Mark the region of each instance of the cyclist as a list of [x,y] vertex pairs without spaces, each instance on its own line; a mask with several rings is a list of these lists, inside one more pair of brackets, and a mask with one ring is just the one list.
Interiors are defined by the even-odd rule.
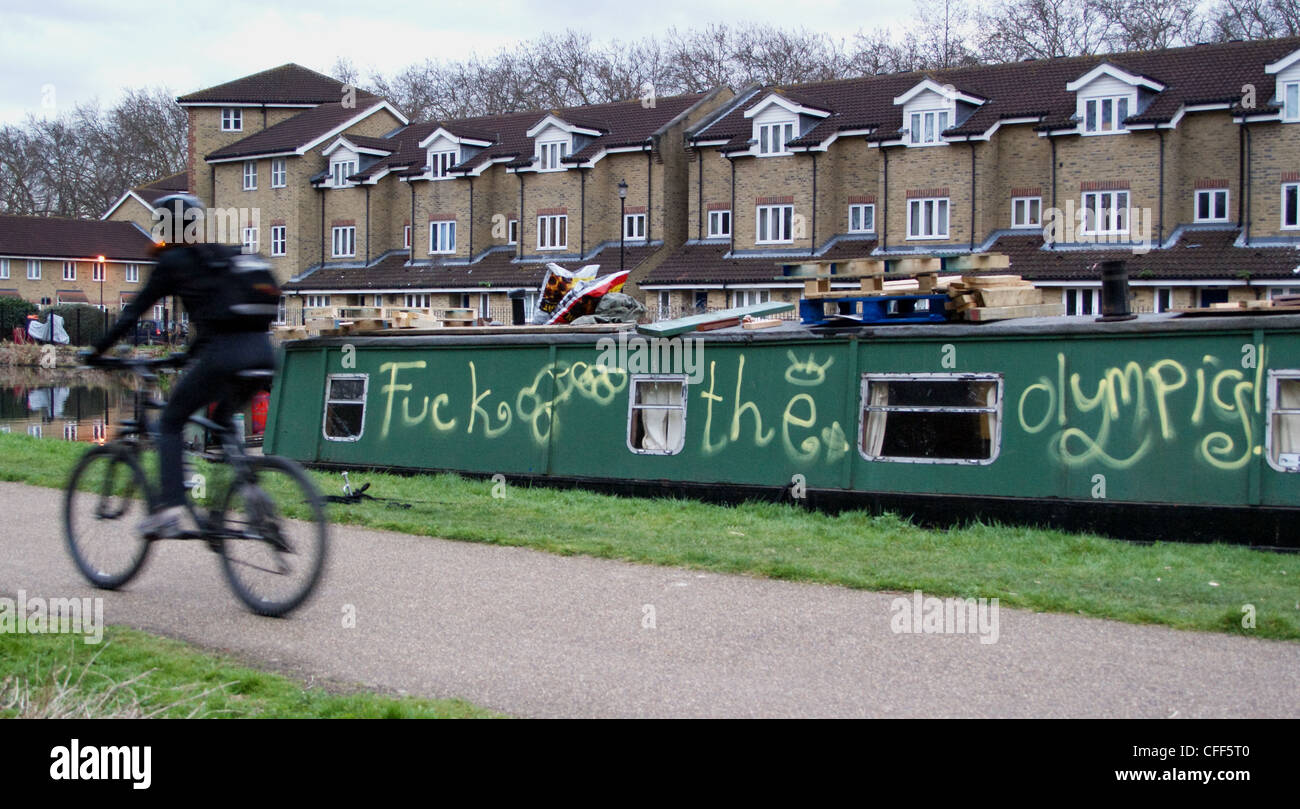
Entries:
[[178,295],[188,313],[195,338],[188,353],[193,364],[174,387],[159,420],[160,501],[156,510],[139,525],[140,534],[152,538],[176,533],[185,512],[182,448],[182,431],[187,420],[196,410],[216,402],[214,421],[224,425],[257,389],[236,376],[242,371],[273,369],[276,361],[268,330],[275,315],[275,304],[249,305],[231,290],[240,286],[230,273],[233,258],[241,252],[237,247],[204,243],[187,244],[184,235],[186,222],[202,221],[203,211],[200,201],[190,194],[172,194],[155,201],[155,218],[165,239],[155,248],[157,263],[144,288],[123,310],[119,318],[96,345],[87,359],[92,363],[131,330],[138,318],[161,298]]

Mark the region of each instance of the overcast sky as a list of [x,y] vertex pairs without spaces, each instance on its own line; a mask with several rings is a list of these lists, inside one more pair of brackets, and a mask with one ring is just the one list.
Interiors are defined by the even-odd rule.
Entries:
[[913,0],[842,1],[838,0],[656,0],[646,3],[611,3],[607,0],[472,0],[450,3],[322,0],[274,5],[246,0],[221,0],[162,3],[137,0],[0,0],[0,124],[20,122],[27,114],[45,115],[97,98],[106,106],[115,102],[124,87],[167,86],[176,96],[292,61],[325,73],[339,56],[349,58],[366,75],[372,67],[387,75],[425,58],[460,58],[475,52],[486,55],[524,39],[569,28],[584,29],[598,39],[630,41],[669,29],[745,20],[791,28],[798,27],[847,38],[860,29],[902,26],[912,15]]

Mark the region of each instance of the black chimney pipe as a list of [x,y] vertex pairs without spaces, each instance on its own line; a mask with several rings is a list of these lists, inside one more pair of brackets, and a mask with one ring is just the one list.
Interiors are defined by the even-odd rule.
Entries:
[[1123,259],[1100,262],[1102,276],[1101,299],[1102,316],[1097,318],[1097,322],[1109,322],[1130,320],[1138,317],[1129,310],[1129,287],[1126,263]]

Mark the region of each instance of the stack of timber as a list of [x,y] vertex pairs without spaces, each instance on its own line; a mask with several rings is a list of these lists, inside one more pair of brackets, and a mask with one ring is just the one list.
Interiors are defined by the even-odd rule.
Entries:
[[1208,307],[1174,309],[1172,311],[1184,316],[1221,316],[1295,313],[1300,312],[1300,295],[1283,295],[1268,299],[1245,301],[1247,300],[1215,303]]
[[1016,318],[1058,316],[1065,313],[1064,303],[1045,303],[1042,290],[1017,275],[966,275],[948,285],[950,301],[948,305],[955,318],[972,322],[983,322]]

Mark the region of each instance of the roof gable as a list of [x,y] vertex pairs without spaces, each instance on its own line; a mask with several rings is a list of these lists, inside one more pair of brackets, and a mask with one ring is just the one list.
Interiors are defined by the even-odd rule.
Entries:
[[1165,90],[1165,85],[1148,77],[1126,71],[1108,62],[1102,62],[1075,80],[1067,83],[1066,88],[1068,92],[1076,92],[1101,77],[1106,76],[1135,87],[1143,87],[1154,92],[1159,92]]
[[[345,86],[342,82],[293,63],[289,63],[179,97],[176,101],[183,106],[213,104],[286,105],[290,106],[323,104],[342,101]],[[358,99],[374,96],[359,89],[356,93]]]

